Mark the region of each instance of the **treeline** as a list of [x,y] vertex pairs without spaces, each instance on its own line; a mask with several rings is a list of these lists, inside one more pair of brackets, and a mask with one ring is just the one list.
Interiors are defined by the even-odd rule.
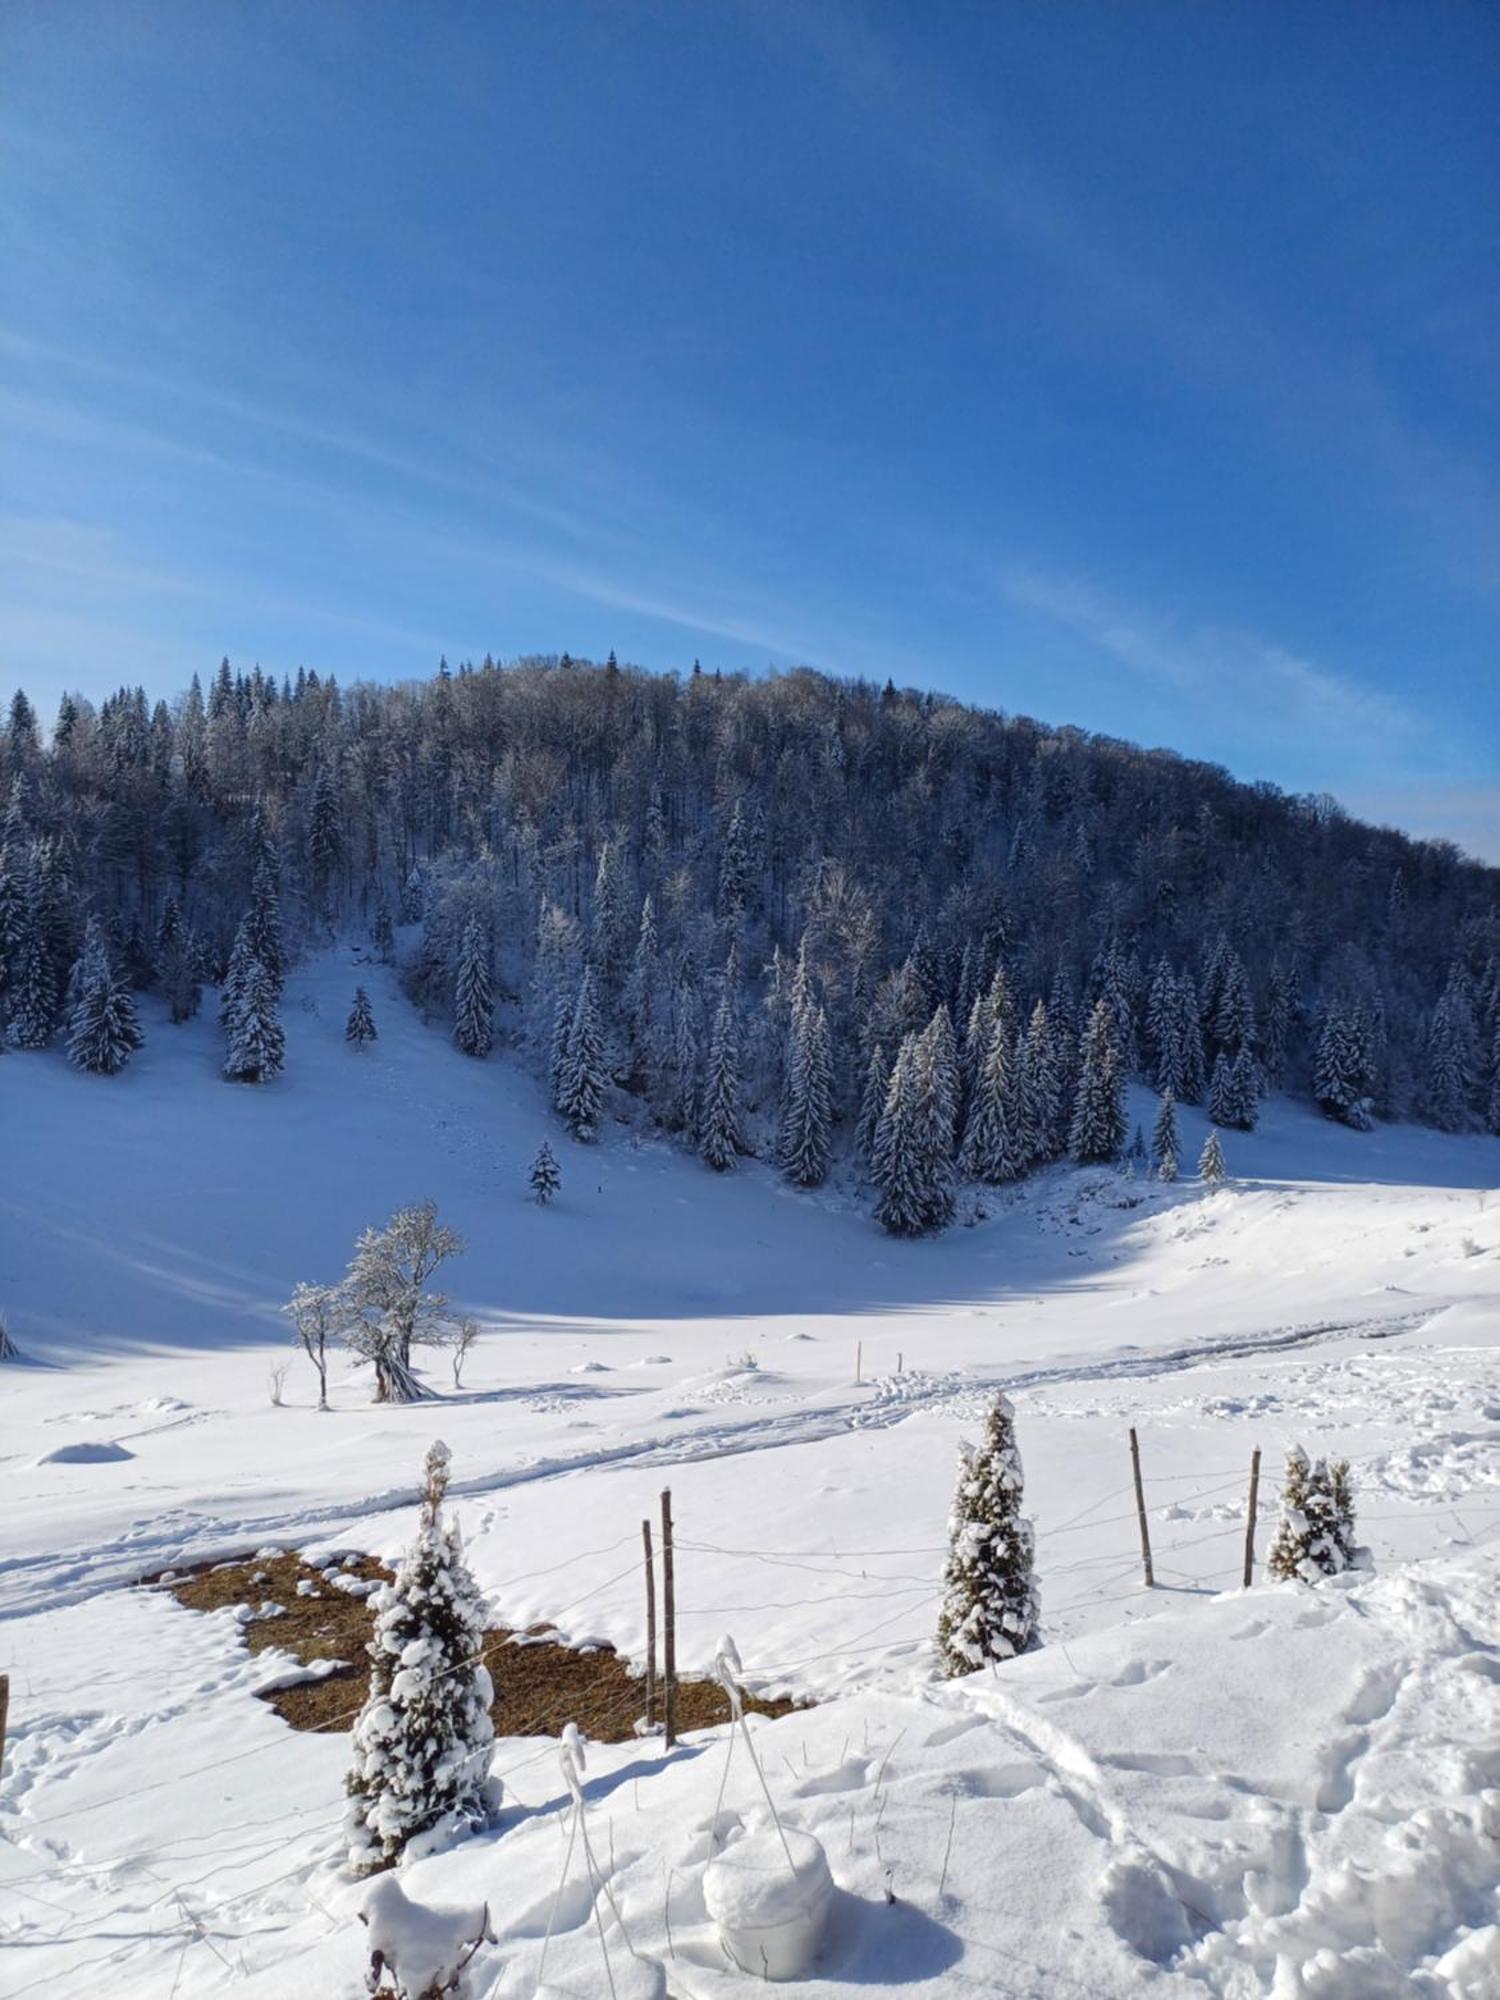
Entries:
[[954,1175],[1003,1181],[1060,1152],[1108,1157],[1122,1078],[1135,1074],[1230,1126],[1251,1124],[1264,1091],[1287,1087],[1353,1125],[1393,1117],[1500,1130],[1500,875],[1452,848],[1351,822],[1334,803],[1236,783],[1219,768],[922,694],[798,672],[770,678],[658,675],[561,659],[489,662],[395,688],[236,672],[228,665],[170,705],[126,688],[97,706],[69,696],[48,735],[17,693],[0,746],[0,1002],[11,1044],[37,1048],[75,1021],[85,986],[97,1041],[133,1045],[132,991],[159,990],[177,1020],[195,1012],[202,984],[222,986],[228,1072],[253,1080],[280,1066],[275,1014],[286,954],[355,929],[402,965],[411,995],[479,1059],[499,1042],[525,1052],[580,1136],[633,1104],[723,1169],[744,1152],[778,1156],[795,1182],[816,1185],[847,1134],[867,1157],[885,1209],[935,1227]]

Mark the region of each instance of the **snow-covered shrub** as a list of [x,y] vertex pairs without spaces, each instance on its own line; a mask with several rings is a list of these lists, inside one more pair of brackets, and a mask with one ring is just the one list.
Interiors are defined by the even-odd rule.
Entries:
[[1203,1181],[1211,1187],[1222,1185],[1227,1177],[1227,1167],[1217,1131],[1211,1130],[1199,1157],[1199,1174]]
[[368,1648],[371,1660],[370,1692],[353,1732],[354,1761],[346,1783],[350,1801],[346,1826],[350,1864],[364,1873],[391,1866],[416,1836],[476,1827],[490,1818],[499,1802],[499,1783],[488,1776],[493,1742],[491,1677],[479,1658],[485,1629],[485,1604],[464,1561],[458,1527],[441,1515],[449,1473],[449,1450],[439,1441],[429,1450],[419,1529],[392,1582],[374,1599],[375,1631]]
[[1026,1651],[1036,1642],[1040,1596],[1034,1573],[1034,1529],[1021,1512],[1023,1473],[1014,1430],[1014,1409],[1007,1398],[999,1394],[991,1408],[979,1446],[962,1445],[959,1477],[949,1524],[950,1545],[937,1638],[948,1676],[959,1676]]
[[369,1930],[370,1962],[366,1983],[369,1994],[399,2000],[460,2000],[469,1990],[465,1974],[483,1944],[496,1942],[490,1926],[488,1905],[455,1910],[432,1908],[417,1903],[406,1894],[395,1877],[387,1874],[371,1885],[359,1917]]
[[1280,1520],[1268,1557],[1268,1572],[1279,1580],[1299,1579],[1311,1582],[1322,1576],[1337,1575],[1356,1565],[1354,1508],[1348,1461],[1309,1460],[1302,1447],[1295,1447],[1287,1458]]

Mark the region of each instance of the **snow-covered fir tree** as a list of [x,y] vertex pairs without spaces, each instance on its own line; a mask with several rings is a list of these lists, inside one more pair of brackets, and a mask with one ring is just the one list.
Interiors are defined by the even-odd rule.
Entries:
[[608,1080],[603,1038],[592,971],[586,967],[582,973],[557,1062],[555,1104],[573,1137],[584,1142],[592,1141]]
[[1022,1106],[1010,1021],[996,1013],[991,1027],[989,1044],[971,1094],[958,1167],[966,1177],[998,1185],[1016,1179],[1024,1172],[1026,1163],[1020,1138]]
[[1151,1146],[1152,1169],[1156,1178],[1163,1183],[1175,1182],[1179,1171],[1180,1147],[1176,1117],[1175,1100],[1171,1089],[1162,1092],[1154,1125]]
[[494,1735],[490,1712],[494,1687],[482,1659],[487,1607],[464,1560],[458,1526],[442,1514],[450,1466],[448,1447],[438,1441],[428,1452],[418,1533],[399,1562],[394,1579],[372,1601],[376,1625],[368,1649],[371,1663],[369,1695],[353,1730],[346,1836],[351,1866],[364,1873],[393,1865],[418,1835],[442,1837],[481,1826],[491,1819],[500,1802],[499,1783],[490,1776]]
[[1341,1574],[1356,1563],[1354,1506],[1348,1461],[1310,1460],[1299,1445],[1287,1457],[1278,1527],[1267,1560],[1267,1569],[1274,1579],[1316,1582],[1320,1577]]
[[455,979],[453,1040],[462,1052],[477,1059],[487,1058],[493,1046],[493,1019],[494,1007],[490,941],[478,918],[471,918],[464,929]]
[[59,1009],[59,983],[49,944],[45,883],[40,862],[33,853],[19,899],[16,940],[11,956],[9,979],[10,1039],[18,1048],[32,1050],[44,1048],[57,1028]]
[[357,986],[352,1007],[346,1024],[345,1039],[354,1046],[361,1047],[377,1038],[377,1031],[368,994],[364,986]]
[[877,1129],[873,1151],[872,1175],[878,1194],[876,1217],[889,1234],[914,1235],[922,1233],[928,1226],[929,1205],[924,1162],[918,1136],[918,1087],[914,1072],[917,1060],[917,1038],[909,1034],[901,1043],[890,1077],[885,1106]]
[[1201,1178],[1208,1186],[1219,1186],[1227,1179],[1227,1168],[1218,1132],[1211,1129],[1199,1156],[1198,1171]]
[[562,1179],[559,1165],[548,1143],[543,1139],[533,1160],[528,1177],[534,1200],[541,1206],[547,1205],[561,1189]]
[[69,1023],[68,1056],[76,1067],[95,1074],[114,1075],[124,1068],[132,1053],[142,1045],[143,1037],[129,990],[113,969],[98,919],[89,917],[82,953],[71,980],[72,1005]]
[[873,1167],[875,1141],[889,1092],[890,1066],[883,1044],[877,1043],[871,1047],[865,1073],[855,1133],[856,1149],[868,1169]]
[[777,1155],[786,1177],[796,1186],[815,1187],[826,1178],[830,1158],[832,1065],[826,1012],[805,999],[794,1008],[786,1084]]
[[953,1678],[1014,1657],[1036,1644],[1040,1595],[1034,1571],[1034,1530],[1022,1512],[1023,1472],[1015,1435],[1013,1406],[1000,1394],[991,1405],[980,1444],[960,1446],[960,1470],[949,1525],[949,1546],[937,1640],[947,1674]]
[[1365,1036],[1351,1010],[1344,1003],[1335,1003],[1328,1008],[1317,1044],[1313,1094],[1326,1115],[1363,1131],[1372,1123]]
[[731,1167],[743,1147],[739,1042],[739,1025],[728,980],[716,1014],[705,1070],[698,1114],[698,1145],[701,1158],[719,1173]]
[[278,1016],[276,987],[272,975],[259,959],[252,957],[242,970],[231,1020],[226,1032],[226,1049],[223,1072],[227,1080],[256,1084],[270,1080],[280,1073],[284,1063],[285,1045],[284,1033]]
[[957,1053],[947,1007],[940,1007],[916,1044],[912,1070],[914,1094],[913,1124],[922,1190],[924,1227],[930,1230],[944,1229],[952,1219],[956,1201],[954,1143],[958,1090]]
[[1096,1003],[1083,1040],[1079,1081],[1069,1137],[1069,1150],[1073,1159],[1080,1164],[1100,1163],[1118,1158],[1126,1131],[1124,1078],[1115,1044],[1113,1022],[1108,1004],[1102,999]]
[[377,957],[381,963],[389,964],[394,960],[395,954],[394,930],[389,906],[382,898],[377,908],[371,931],[372,944]]

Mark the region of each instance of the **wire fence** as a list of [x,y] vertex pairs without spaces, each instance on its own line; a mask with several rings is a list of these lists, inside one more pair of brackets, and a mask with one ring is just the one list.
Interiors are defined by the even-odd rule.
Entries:
[[[238,1880],[245,1869],[285,1853],[289,1833],[323,1846],[345,1820],[313,1809],[217,1823],[201,1835],[183,1835],[147,1854],[99,1863],[55,1859],[31,1872],[5,1873],[0,1886],[64,1922],[9,1942],[40,1950],[75,1943],[107,1923],[135,1920],[149,1927],[117,1938],[109,1952],[68,1965],[69,1977],[117,1963],[140,1947],[182,1937],[183,1954],[194,1942],[235,1944],[266,1929],[208,1931],[209,1924],[297,1879],[303,1884],[342,1858],[342,1844],[302,1856],[262,1881]],[[913,1636],[889,1636],[897,1625],[929,1646],[944,1593],[942,1574],[948,1543],[779,1548],[735,1546],[678,1535],[676,1553],[758,1566],[780,1577],[801,1573],[842,1587],[804,1595],[753,1597],[716,1592],[729,1601],[678,1603],[678,1617],[752,1619],[783,1612],[891,1602],[884,1616],[819,1648],[755,1663],[757,1685],[776,1688],[831,1662],[860,1661],[914,1644]],[[1140,1554],[1119,1546],[1054,1560],[1073,1541],[1141,1520],[1135,1503],[1102,1513],[1134,1493],[1128,1480],[1099,1494],[1061,1521],[1039,1527],[1041,1581],[1088,1578],[1084,1591],[1069,1598],[1070,1610],[1111,1608],[1153,1597],[1144,1578],[1117,1589],[1142,1568]],[[1249,1467],[1146,1476],[1149,1489],[1173,1488],[1173,1500],[1146,1512],[1154,1529],[1151,1555],[1169,1590],[1233,1587],[1241,1575],[1219,1579],[1169,1560],[1246,1534],[1249,1506],[1192,1534],[1159,1540],[1162,1524],[1198,1522],[1179,1512],[1248,1488]],[[26,1836],[170,1791],[286,1749],[285,1739],[275,1737],[24,1821]],[[1500,1498],[1493,1505],[1435,1495],[1424,1505],[1363,1512],[1360,1525],[1449,1519],[1476,1549],[1500,1537]],[[106,1909],[75,1910],[34,1888],[98,1890],[124,1870],[136,1871],[158,1894],[117,1899]],[[551,1736],[495,1770],[515,1808],[529,1815],[565,1805],[565,1794],[530,1806],[516,1793],[513,1780],[556,1754]],[[510,1588],[551,1578],[639,1543],[634,1531],[595,1548],[583,1549],[510,1579]],[[630,1563],[575,1595],[548,1616],[553,1628],[642,1574],[638,1554]],[[645,1683],[639,1679],[621,1696],[593,1709],[594,1729],[627,1727],[642,1716]],[[556,1703],[550,1696],[509,1728],[504,1742],[523,1743],[541,1731]],[[184,1899],[233,1871],[234,1887],[194,1910]],[[1272,1510],[1282,1482],[1263,1472],[1257,1519]],[[320,1734],[354,1725],[364,1699],[320,1723]],[[55,1969],[8,1991],[15,2000],[56,1982]],[[205,1863],[199,1873],[168,1880],[161,1868]],[[164,1927],[156,1913],[176,1900],[182,1916]],[[484,1663],[484,1652],[442,1670],[457,1674]],[[1353,1468],[1391,1455],[1381,1450],[1350,1459]],[[901,1570],[870,1567],[900,1561]]]

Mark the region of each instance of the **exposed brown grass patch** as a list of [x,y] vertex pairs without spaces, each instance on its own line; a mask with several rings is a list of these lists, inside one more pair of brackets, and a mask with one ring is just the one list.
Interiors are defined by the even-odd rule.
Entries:
[[[368,1676],[367,1644],[374,1628],[368,1599],[334,1580],[365,1586],[391,1580],[389,1570],[369,1556],[346,1558],[331,1568],[315,1568],[294,1552],[173,1572],[148,1580],[194,1611],[246,1606],[253,1614],[241,1627],[251,1653],[280,1648],[303,1665],[336,1659],[340,1664],[320,1679],[268,1691],[262,1696],[294,1729],[317,1732],[348,1731],[365,1696]],[[614,1742],[631,1738],[646,1709],[644,1681],[610,1645],[570,1648],[543,1626],[520,1633],[498,1627],[487,1633],[483,1653],[496,1690],[491,1712],[499,1736],[556,1735],[569,1720],[595,1741]],[[714,1679],[678,1680],[677,1727],[685,1732],[728,1722],[728,1698]],[[778,1717],[799,1705],[790,1699],[746,1697],[747,1710]]]

